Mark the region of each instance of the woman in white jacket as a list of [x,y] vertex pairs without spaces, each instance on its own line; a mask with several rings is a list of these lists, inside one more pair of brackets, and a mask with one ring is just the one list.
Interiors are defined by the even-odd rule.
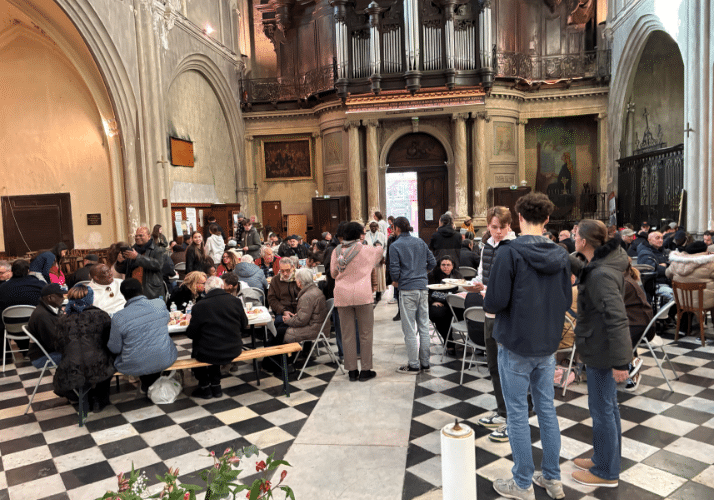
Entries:
[[225,243],[221,235],[219,228],[217,224],[211,224],[209,227],[209,231],[211,235],[207,240],[205,246],[207,255],[209,256],[216,265],[220,264],[223,253],[225,249]]

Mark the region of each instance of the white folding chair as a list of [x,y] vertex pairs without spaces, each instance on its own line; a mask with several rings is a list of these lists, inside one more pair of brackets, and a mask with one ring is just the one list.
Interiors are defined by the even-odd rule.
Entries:
[[[443,361],[449,343],[456,345],[465,345],[468,334],[468,329],[465,320],[458,321],[455,313],[454,308],[464,309],[464,303],[465,299],[459,295],[455,294],[447,294],[447,304],[452,315],[451,323],[444,342],[444,347],[441,360]],[[460,340],[454,340],[453,335],[455,331],[460,336]]]
[[181,271],[181,272],[185,272],[186,270],[186,263],[184,262],[179,262],[174,265],[174,270],[178,272]]
[[327,337],[324,331],[327,327],[328,336],[330,332],[328,326],[334,306],[334,299],[332,298],[326,301],[327,315],[320,329],[320,331],[317,337],[313,342],[312,347],[306,358],[305,362],[297,378],[298,381],[301,377],[316,347],[318,347],[318,353],[319,351],[318,343],[322,342],[328,353],[333,363],[336,363],[342,373],[345,374],[345,372],[331,348]]
[[325,274],[325,266],[320,264],[317,267],[317,272]]
[[474,278],[477,274],[477,270],[471,267],[467,266],[462,266],[458,268],[458,272],[461,274],[463,279],[469,279]]
[[[486,346],[479,345],[472,341],[468,334],[468,329],[464,339],[465,341],[460,380],[460,385],[463,384],[463,378],[465,369],[466,353],[468,348],[472,349],[472,354],[469,363],[469,370],[472,364],[480,365],[479,364],[487,365],[487,361],[485,360]],[[485,320],[485,314],[482,307],[476,306],[468,308],[464,312],[464,322],[471,321],[484,324]],[[482,361],[475,358],[477,349],[484,352],[484,358]]]
[[646,347],[652,355],[671,392],[674,392],[669,380],[664,371],[661,363],[659,359],[655,354],[654,349],[659,349],[662,353],[663,359],[667,361],[674,375],[675,380],[679,378],[668,355],[664,349],[664,346],[669,344],[669,342],[665,342],[662,338],[655,334],[654,338],[650,342],[647,338],[647,334],[651,328],[654,328],[657,320],[662,319],[667,316],[669,310],[675,303],[674,299],[661,307],[657,313],[650,322],[637,343],[633,347],[633,357],[637,357],[637,351],[638,347]]
[[[556,353],[570,353],[569,362],[568,368],[562,380],[563,380],[562,387],[563,385],[563,396],[566,395],[568,383],[569,375],[572,370],[572,366],[574,361],[576,349],[575,337],[573,340],[573,344],[571,347],[557,350]],[[568,328],[574,332],[575,326],[573,322],[570,317],[566,315],[565,318],[565,322],[568,323]]]
[[2,319],[5,326],[4,332],[3,349],[3,359],[2,372],[5,373],[6,356],[8,349],[12,353],[14,362],[16,363],[15,353],[28,351],[28,349],[13,349],[9,344],[9,340],[27,340],[28,338],[23,331],[22,327],[28,323],[31,315],[36,306],[24,305],[9,306],[2,312]]
[[33,401],[41,382],[45,372],[49,368],[56,369],[57,365],[46,350],[28,330],[26,324],[21,327],[23,331],[30,341],[34,343],[39,347],[46,358],[46,361],[43,367],[27,406],[24,414],[27,414]]

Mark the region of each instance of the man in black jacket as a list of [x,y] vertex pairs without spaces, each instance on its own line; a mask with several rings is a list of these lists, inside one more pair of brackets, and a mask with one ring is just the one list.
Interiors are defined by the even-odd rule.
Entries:
[[459,267],[470,267],[477,271],[479,266],[480,260],[479,254],[473,251],[473,246],[474,242],[470,239],[464,239],[461,244],[460,255],[460,260]]
[[[484,310],[496,314],[493,336],[498,343],[498,362],[503,394],[508,411],[508,429],[514,464],[513,478],[507,480],[497,479],[493,488],[505,498],[534,498],[532,482],[546,489],[551,498],[563,498],[559,461],[560,449],[560,432],[554,405],[554,386],[555,354],[561,338],[565,312],[571,304],[572,296],[570,262],[566,251],[541,235],[555,206],[544,193],[530,193],[517,200],[515,208],[519,215],[521,236],[504,247],[497,253],[491,270],[490,281],[484,300]],[[538,417],[543,453],[542,464],[543,470],[534,474],[527,399],[530,390]]]
[[657,231],[655,231],[649,234],[647,241],[640,244],[637,251],[637,263],[652,266],[656,275],[656,283],[657,285],[656,294],[664,297],[667,302],[673,300],[673,292],[670,281],[666,276],[665,272],[668,265],[668,258],[663,249],[663,234]]
[[135,245],[119,254],[115,267],[117,272],[124,274],[127,278],[131,277],[139,280],[142,284],[145,296],[151,300],[165,295],[163,275],[174,275],[173,265],[171,259],[166,257],[165,248],[155,244],[147,227],[140,227],[136,229],[135,240]]
[[[62,358],[55,345],[57,338],[57,326],[58,316],[64,297],[64,292],[59,284],[53,283],[43,287],[41,291],[41,298],[39,303],[33,312],[28,322],[27,329],[50,355],[54,362],[58,364]],[[41,349],[34,343],[32,343],[28,353],[32,363],[36,368],[41,369],[47,360]]]
[[460,251],[462,238],[460,232],[455,231],[453,227],[453,220],[447,213],[440,217],[439,223],[440,225],[436,232],[432,235],[429,247],[437,261],[447,255],[453,258],[455,264],[454,268],[457,269],[460,265]]
[[200,362],[211,363],[206,367],[194,368],[194,374],[199,383],[199,387],[193,392],[191,396],[206,399],[222,396],[220,365],[230,364],[242,351],[242,340],[239,332],[248,326],[248,321],[242,303],[224,290],[223,279],[213,276],[206,281],[206,296],[193,307],[191,319],[186,334],[192,341],[192,357]]

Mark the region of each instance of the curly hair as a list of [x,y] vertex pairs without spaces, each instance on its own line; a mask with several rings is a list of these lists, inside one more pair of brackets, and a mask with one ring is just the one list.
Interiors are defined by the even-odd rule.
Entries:
[[516,212],[520,214],[527,223],[534,224],[543,224],[552,213],[555,207],[551,200],[544,193],[530,193],[523,196],[516,201],[515,208]]

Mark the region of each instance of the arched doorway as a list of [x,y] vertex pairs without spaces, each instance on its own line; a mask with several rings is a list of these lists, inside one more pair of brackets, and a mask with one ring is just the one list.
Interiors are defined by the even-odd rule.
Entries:
[[448,210],[448,187],[447,154],[442,144],[431,135],[422,132],[407,134],[401,137],[392,145],[387,156],[387,169],[385,178],[386,190],[387,214],[397,216],[405,216],[409,219],[417,234],[427,242],[438,227],[439,217]]

